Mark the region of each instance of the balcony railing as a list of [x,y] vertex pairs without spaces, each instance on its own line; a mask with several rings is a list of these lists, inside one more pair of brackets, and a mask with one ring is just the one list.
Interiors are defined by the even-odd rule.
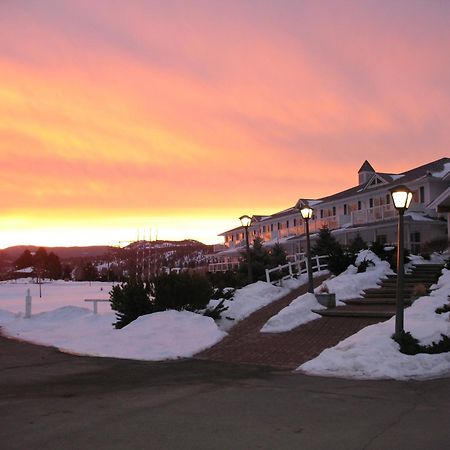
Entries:
[[364,210],[356,211],[352,212],[352,224],[356,225],[379,221],[390,219],[396,216],[396,212],[395,208],[391,205],[382,205]]

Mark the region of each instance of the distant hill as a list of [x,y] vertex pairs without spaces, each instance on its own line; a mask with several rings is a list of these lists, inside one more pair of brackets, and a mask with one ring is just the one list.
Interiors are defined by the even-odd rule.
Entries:
[[[83,246],[78,247],[74,246],[75,247],[45,247],[48,252],[53,252],[59,256],[62,260],[66,259],[95,258],[104,255],[112,248],[108,246]],[[3,250],[11,260],[15,260],[27,249],[34,253],[40,246],[28,245],[17,246],[9,247]]]

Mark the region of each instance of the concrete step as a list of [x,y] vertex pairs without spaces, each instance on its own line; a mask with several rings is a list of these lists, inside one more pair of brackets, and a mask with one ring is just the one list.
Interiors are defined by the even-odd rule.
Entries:
[[327,317],[343,317],[356,318],[354,317],[363,318],[382,318],[389,319],[395,315],[395,311],[375,311],[377,310],[371,311],[368,310],[360,311],[344,310],[336,309],[328,309],[324,310],[311,310],[314,312],[322,316]]
[[[344,303],[348,305],[369,305],[367,306],[374,305],[395,305],[396,303],[396,298],[387,298],[381,297],[379,298],[357,298],[353,299],[343,300]],[[408,306],[412,303],[409,299],[405,299],[404,304]]]

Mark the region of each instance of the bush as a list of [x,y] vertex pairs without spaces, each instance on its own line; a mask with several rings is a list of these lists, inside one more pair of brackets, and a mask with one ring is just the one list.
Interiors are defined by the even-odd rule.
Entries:
[[354,240],[350,242],[348,249],[350,253],[355,254],[359,253],[360,251],[368,248],[367,244],[362,238],[358,233]]
[[442,253],[447,249],[449,245],[449,241],[447,237],[443,237],[445,238],[437,238],[432,240],[425,243],[422,248],[424,252],[428,253],[432,253],[436,252],[438,253]]
[[355,256],[345,251],[336,239],[331,235],[331,231],[326,226],[320,229],[318,238],[312,249],[312,255],[328,255],[328,268],[333,274],[338,275],[346,270],[349,265],[353,264],[355,260]]
[[439,342],[434,342],[428,346],[421,345],[417,339],[412,336],[409,332],[403,332],[402,336],[398,340],[395,336],[391,337],[400,345],[400,351],[405,354],[410,355],[415,355],[420,353],[433,354],[448,352],[450,351],[450,337],[445,335],[441,334],[442,338]]
[[241,272],[225,271],[227,272],[208,272],[206,275],[214,288],[221,291],[225,288],[229,287],[235,289],[241,288],[247,284],[247,275]]
[[370,260],[364,259],[359,265],[357,268],[357,273],[362,273],[366,272],[368,267],[370,266],[374,266],[375,265],[372,260]]
[[124,327],[136,319],[140,316],[154,312],[154,306],[151,299],[150,292],[151,292],[149,283],[131,282],[114,286],[110,292],[110,297],[111,309],[116,311],[116,316],[117,322],[114,324],[115,328],[119,329]]
[[213,294],[213,289],[211,284],[207,277],[203,275],[195,273],[184,272],[179,274],[173,273],[157,277],[154,281],[155,309],[159,311],[170,309],[195,311],[205,308]]

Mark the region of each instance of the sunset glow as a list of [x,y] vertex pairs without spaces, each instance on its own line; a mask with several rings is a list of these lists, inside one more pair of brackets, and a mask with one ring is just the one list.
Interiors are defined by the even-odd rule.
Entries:
[[268,214],[294,205],[298,198],[320,197],[357,184],[357,170],[366,158],[380,172],[402,171],[450,154],[450,3],[413,1],[265,1],[251,2],[164,1],[40,0],[1,1],[0,7],[0,248],[18,244],[59,245],[113,244],[136,238],[137,230],[150,229],[161,239],[195,238],[207,243],[220,242],[216,234],[238,225],[242,214]]

